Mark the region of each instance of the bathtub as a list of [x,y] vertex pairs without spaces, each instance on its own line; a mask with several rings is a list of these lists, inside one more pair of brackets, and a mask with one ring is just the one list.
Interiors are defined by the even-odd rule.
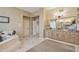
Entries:
[[14,35],[10,37],[9,37],[1,42],[0,43],[0,52],[11,52],[16,51],[16,48],[17,50],[20,46],[20,43],[18,35]]

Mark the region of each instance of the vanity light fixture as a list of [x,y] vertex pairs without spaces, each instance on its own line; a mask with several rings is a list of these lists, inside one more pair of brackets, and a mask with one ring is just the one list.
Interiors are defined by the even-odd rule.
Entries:
[[59,19],[65,17],[66,13],[66,11],[62,9],[59,9],[59,11],[58,9],[54,15],[55,18]]

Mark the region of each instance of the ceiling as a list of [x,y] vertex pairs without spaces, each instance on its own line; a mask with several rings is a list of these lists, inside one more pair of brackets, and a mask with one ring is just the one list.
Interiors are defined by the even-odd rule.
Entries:
[[[43,7],[16,7],[18,8],[25,11],[32,13],[37,11]],[[50,10],[55,8],[57,7],[44,7],[45,9]]]
[[37,10],[41,9],[41,7],[18,7],[19,9],[29,12],[33,13],[34,12],[39,11]]
[[46,10],[51,10],[57,8],[55,7],[45,7]]

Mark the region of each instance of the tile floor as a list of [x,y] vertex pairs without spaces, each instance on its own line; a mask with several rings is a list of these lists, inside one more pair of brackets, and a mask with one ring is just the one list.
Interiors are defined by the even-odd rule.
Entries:
[[50,40],[39,38],[40,39],[36,38],[29,38],[27,39],[23,39],[21,45],[21,47],[15,51],[18,52],[72,52],[74,50],[67,49],[62,46],[61,48],[61,44],[60,44],[56,42],[54,42]]
[[21,47],[15,51],[18,52],[25,52],[26,51],[39,44],[46,39],[38,38],[40,39],[36,38],[27,38],[29,39],[24,38],[23,40],[22,38]]
[[28,52],[73,52],[73,50],[69,50],[69,49],[63,47],[61,44],[51,40],[46,40],[42,42],[36,46],[27,51]]

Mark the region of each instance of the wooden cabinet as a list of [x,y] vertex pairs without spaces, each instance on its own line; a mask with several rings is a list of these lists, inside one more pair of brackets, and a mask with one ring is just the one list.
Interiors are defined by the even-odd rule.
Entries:
[[52,39],[53,39],[62,41],[75,44],[79,45],[79,32],[72,32],[59,30],[55,31],[53,31],[50,29],[49,29],[45,31],[46,36],[44,36]]
[[65,41],[66,42],[75,44],[79,44],[79,32],[74,32],[62,31],[57,31],[56,33],[57,37],[56,35],[57,39],[58,40]]

